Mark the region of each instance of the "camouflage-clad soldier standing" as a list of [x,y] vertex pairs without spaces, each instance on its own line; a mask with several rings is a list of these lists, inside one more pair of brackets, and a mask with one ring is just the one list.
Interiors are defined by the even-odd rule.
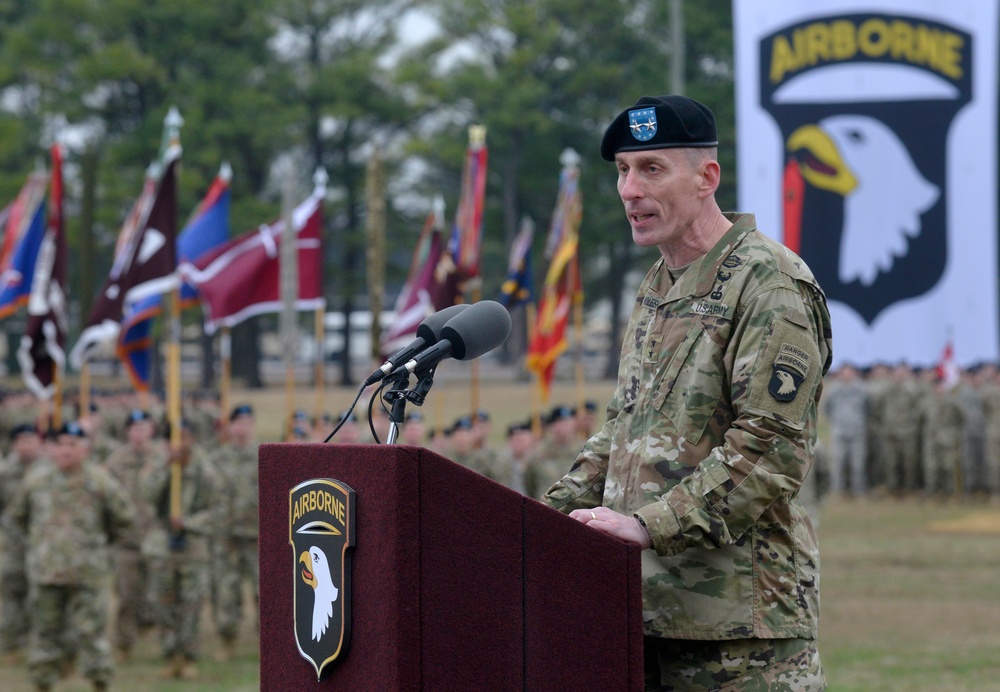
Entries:
[[984,457],[984,463],[987,489],[990,495],[995,498],[1000,494],[1000,384],[997,367],[990,363],[982,366],[979,373],[979,386],[982,399],[985,422]]
[[30,674],[39,690],[49,690],[58,676],[65,650],[78,652],[81,669],[97,690],[106,689],[113,674],[113,663],[105,634],[108,605],[107,581],[110,561],[108,546],[127,531],[133,520],[132,504],[125,490],[107,471],[97,465],[84,463],[90,444],[79,424],[69,422],[61,428],[51,452],[53,463],[31,474],[5,515],[28,536],[27,566],[32,597],[30,641],[27,659]]
[[[28,607],[28,577],[26,571],[26,558],[27,546],[24,534],[18,527],[4,523],[2,548],[0,552],[0,652],[7,663],[24,647],[28,631],[29,616]],[[35,424],[27,423],[15,426],[10,432],[11,451],[0,469],[0,513],[5,511],[21,488],[29,472],[37,470],[36,462],[40,460],[42,453],[42,442]]]
[[142,540],[152,524],[152,509],[140,491],[140,479],[143,469],[150,464],[162,465],[166,452],[155,436],[155,424],[148,412],[136,408],[129,413],[125,421],[126,444],[120,446],[112,452],[105,462],[105,467],[119,481],[129,494],[136,511],[134,525],[114,549],[115,575],[115,591],[117,598],[115,645],[120,660],[127,661],[141,629],[150,625],[152,621],[147,600],[148,563],[141,551]]
[[231,412],[228,433],[228,442],[221,446],[213,460],[221,481],[220,496],[222,512],[217,533],[214,538],[212,570],[214,606],[216,623],[224,648],[221,658],[228,659],[234,655],[236,642],[243,613],[243,585],[249,581],[253,591],[259,621],[258,510],[258,447],[255,441],[255,424],[253,410],[249,405],[239,405]]
[[925,492],[929,495],[941,495],[956,492],[956,476],[961,470],[965,413],[954,387],[949,387],[945,382],[937,382],[933,394],[924,398],[922,412],[922,463]]
[[499,458],[489,449],[475,447],[475,436],[473,432],[473,423],[471,417],[466,416],[456,420],[451,429],[451,445],[448,455],[450,459],[490,479],[509,487],[512,481],[511,469],[503,466]]
[[842,493],[848,489],[855,495],[864,495],[867,490],[867,448],[868,436],[867,421],[869,409],[869,394],[856,369],[849,365],[844,365],[838,370],[836,387],[832,386],[824,399],[823,409],[829,419],[830,427],[830,489],[832,493]]
[[150,570],[148,599],[156,622],[161,628],[161,647],[168,664],[161,676],[191,679],[198,675],[194,663],[199,654],[199,618],[207,588],[209,549],[209,536],[215,530],[219,518],[216,506],[219,481],[216,471],[194,444],[194,432],[187,425],[183,426],[181,447],[171,458],[176,457],[181,465],[181,518],[175,521],[170,516],[170,495],[171,471],[169,463],[151,463],[144,469],[141,481],[141,494],[153,509],[154,521],[143,542],[142,551],[149,561]]
[[893,370],[890,381],[885,388],[881,407],[881,453],[886,474],[886,484],[889,491],[896,493],[914,493],[921,487],[921,476],[919,452],[919,416],[914,413],[919,412],[922,395],[921,389],[907,364],[901,362]]
[[823,295],[805,264],[789,250],[758,232],[751,214],[722,214],[713,197],[720,181],[714,118],[705,106],[682,96],[646,97],[612,121],[602,140],[601,155],[617,164],[619,190],[636,244],[658,248],[661,256],[641,284],[623,341],[618,381],[603,428],[586,443],[570,472],[547,492],[546,502],[589,526],[642,547],[646,689],[823,689],[825,684],[817,648],[819,554],[815,532],[796,493],[812,464],[819,394],[831,358],[830,321]]
[[977,380],[977,373],[970,370],[962,370],[961,380],[956,389],[956,394],[964,412],[962,459],[962,472],[963,488],[957,489],[967,493],[987,491],[986,469],[984,463],[985,431],[986,422],[983,399]]
[[564,476],[579,452],[581,441],[576,438],[576,420],[573,411],[565,406],[555,406],[546,419],[545,437],[532,456],[525,473],[525,494],[537,500],[542,499],[549,487]]

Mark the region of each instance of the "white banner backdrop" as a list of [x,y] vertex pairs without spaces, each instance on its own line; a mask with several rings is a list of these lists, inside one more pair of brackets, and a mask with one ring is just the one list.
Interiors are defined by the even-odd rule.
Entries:
[[906,361],[922,367],[936,363],[950,341],[960,365],[997,359],[1000,348],[998,185],[998,3],[975,0],[883,0],[877,3],[836,0],[734,1],[739,209],[756,213],[759,228],[801,254],[828,295],[834,330],[834,364]]

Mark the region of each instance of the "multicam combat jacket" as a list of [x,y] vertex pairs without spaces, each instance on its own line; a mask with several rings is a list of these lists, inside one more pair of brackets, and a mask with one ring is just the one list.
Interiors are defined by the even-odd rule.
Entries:
[[712,250],[689,266],[674,284],[661,259],[650,271],[639,290],[623,345],[618,384],[601,430],[587,442],[568,475],[549,490],[545,501],[563,512],[602,505],[637,518],[648,528],[654,547],[642,553],[645,634],[667,638],[713,640],[743,638],[812,638],[817,635],[819,558],[816,535],[797,494],[812,464],[818,400],[831,355],[829,315],[824,297],[806,265],[790,251],[756,231],[753,215],[726,215],[734,225]]
[[257,540],[259,531],[258,506],[258,447],[256,443],[240,448],[227,444],[220,448],[212,460],[219,477],[219,493],[222,504],[218,535],[245,540]]
[[134,507],[126,491],[108,471],[93,464],[85,463],[77,471],[63,472],[54,464],[49,464],[30,474],[5,515],[5,519],[25,533],[27,541],[27,573],[30,583],[40,585],[98,585],[110,572],[109,544],[121,539],[130,528],[134,519]]

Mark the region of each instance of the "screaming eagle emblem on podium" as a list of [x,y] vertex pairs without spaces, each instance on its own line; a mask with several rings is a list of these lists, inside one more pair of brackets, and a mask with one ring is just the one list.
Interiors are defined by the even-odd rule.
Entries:
[[355,544],[354,491],[339,481],[328,479],[313,479],[299,484],[291,490],[289,499],[290,539],[293,556],[294,631],[298,650],[313,666],[319,680],[325,667],[345,654],[350,640],[350,592],[351,572],[350,555]]

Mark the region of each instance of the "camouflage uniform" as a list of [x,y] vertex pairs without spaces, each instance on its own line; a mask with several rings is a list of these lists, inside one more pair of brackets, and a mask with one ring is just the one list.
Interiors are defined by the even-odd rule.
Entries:
[[[0,552],[0,654],[6,654],[22,649],[26,641],[29,619],[28,606],[28,582],[25,565],[27,546],[23,532],[17,527],[6,522],[3,526],[2,545]],[[44,462],[40,459],[29,466],[21,461],[15,452],[11,452],[0,468],[0,513],[4,512],[11,504],[29,473],[36,472]]]
[[137,639],[140,628],[150,625],[152,621],[146,596],[149,567],[141,551],[142,541],[152,522],[152,509],[140,491],[140,477],[145,466],[162,466],[165,462],[165,451],[155,441],[148,451],[139,451],[130,445],[122,445],[108,457],[104,467],[119,481],[129,494],[136,511],[133,526],[114,549],[115,577],[114,581],[117,600],[115,647],[125,655],[129,652]]
[[936,390],[924,398],[922,416],[922,464],[924,479],[924,490],[929,495],[948,494],[956,491],[955,478],[961,467],[963,437],[962,436],[965,414],[956,391],[952,389],[947,391]]
[[921,390],[916,381],[910,379],[902,381],[895,381],[886,386],[881,415],[882,425],[881,454],[886,474],[886,484],[889,491],[912,493],[921,487],[921,477],[919,451],[919,416],[914,414],[920,410]]
[[154,511],[154,521],[142,544],[142,551],[149,561],[150,572],[148,598],[156,622],[161,628],[161,643],[164,656],[170,658],[179,656],[191,662],[198,657],[200,612],[207,589],[209,550],[209,535],[215,530],[219,518],[217,509],[219,478],[214,468],[200,451],[195,450],[181,472],[181,511],[184,523],[184,533],[176,534],[170,530],[170,466],[166,463],[145,468],[141,482],[141,494]]
[[985,421],[984,461],[987,489],[990,494],[996,496],[1000,491],[1000,385],[995,380],[983,384],[981,388]]
[[509,487],[513,480],[512,468],[504,464],[502,459],[490,449],[473,449],[467,452],[451,452],[451,459],[456,462],[490,479]]
[[[797,494],[812,464],[819,392],[831,355],[829,319],[825,299],[806,266],[786,248],[756,232],[754,216],[726,214],[734,226],[674,282],[661,259],[642,282],[624,339],[618,382],[603,428],[587,442],[569,473],[546,493],[546,501],[563,512],[601,506],[640,520],[651,536],[653,548],[643,552],[643,621],[648,641],[670,645],[673,640],[746,640],[751,648],[775,644],[760,640],[814,640],[817,634],[819,555],[815,532]],[[823,686],[818,656],[809,659],[812,688]],[[716,669],[721,643],[701,665]]]
[[831,386],[824,401],[823,409],[829,419],[830,427],[830,489],[834,494],[849,490],[856,495],[864,495],[867,490],[867,476],[866,463],[868,459],[867,447],[868,439],[867,420],[869,409],[869,396],[865,383],[859,380],[850,382],[838,382],[836,386]]
[[532,456],[525,471],[525,495],[541,501],[549,488],[563,477],[569,470],[581,449],[581,444],[559,444],[551,440],[546,440]]
[[220,518],[218,531],[214,537],[212,563],[210,570],[216,622],[220,636],[228,643],[235,641],[242,618],[244,581],[251,581],[259,617],[258,512],[258,468],[256,443],[240,449],[228,444],[220,448],[213,461],[220,479]]
[[27,662],[32,679],[41,687],[50,687],[58,676],[65,650],[78,651],[82,673],[96,683],[107,685],[113,673],[113,664],[105,632],[108,606],[109,544],[123,535],[132,524],[134,511],[127,493],[111,475],[96,465],[84,464],[74,472],[64,473],[57,466],[48,464],[36,473],[32,473],[8,510],[6,517],[26,534],[28,542],[27,566],[31,591],[31,629]]
[[970,380],[966,374],[957,388],[956,394],[964,412],[962,459],[962,467],[964,486],[961,490],[967,493],[987,490],[987,475],[984,461],[985,427],[986,423],[983,398],[980,391]]

